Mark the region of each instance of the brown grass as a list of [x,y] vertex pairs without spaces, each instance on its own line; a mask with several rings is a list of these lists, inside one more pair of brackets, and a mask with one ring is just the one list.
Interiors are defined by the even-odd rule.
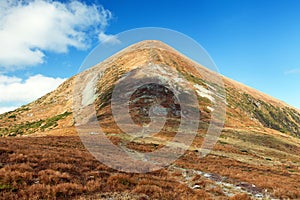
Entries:
[[291,172],[287,169],[281,166],[275,166],[252,165],[244,163],[239,162],[235,160],[229,158],[210,155],[205,158],[201,159],[198,158],[197,155],[191,152],[189,155],[186,155],[176,162],[179,165],[188,168],[193,169],[197,169],[202,171],[214,173],[222,176],[229,177],[233,183],[243,182],[247,182],[256,185],[258,190],[262,191],[267,190],[273,197],[281,198],[300,199],[300,173]]
[[251,199],[248,195],[244,194],[236,194],[238,195],[234,195],[234,196],[229,199],[231,200],[251,200]]
[[[138,174],[122,173],[107,167],[99,162],[87,152],[78,137],[64,136],[49,137],[0,138],[0,199],[74,199],[78,198],[85,199],[101,199],[101,194],[107,197],[115,197],[121,199],[140,199],[228,199],[221,187],[217,187],[214,181],[207,179],[197,174],[187,182],[180,171],[163,169],[155,172],[144,174]],[[204,158],[200,159],[196,151],[189,151],[174,164],[187,169],[194,169],[212,173],[220,176],[227,177],[227,182],[238,185],[241,181],[256,185],[256,190],[260,192],[266,191],[274,198],[300,199],[300,175],[296,160],[291,159],[285,163],[276,164],[258,155],[251,149],[241,146],[228,143],[218,143],[213,151],[224,152],[224,157],[213,153]],[[264,160],[273,164],[267,165],[242,162],[228,156],[230,153],[237,156],[244,155]],[[160,147],[151,143],[142,145],[131,141],[127,147],[144,152],[152,151]],[[230,199],[250,199],[247,194],[237,194]],[[112,138],[113,142],[118,144],[119,138]],[[190,189],[194,185],[198,185],[198,189]],[[275,153],[271,160],[277,158]],[[299,151],[295,149],[288,152]],[[246,149],[248,151],[240,151]]]
[[139,194],[148,196],[151,199],[198,199],[210,197],[210,192],[204,190],[192,190],[186,185],[180,183],[166,170],[162,170],[146,174],[135,174],[121,173],[105,166],[96,160],[85,150],[78,137],[50,137],[28,138],[1,138],[0,157],[0,199],[68,199],[75,199],[81,197],[87,198],[97,194],[102,194],[115,192],[120,193],[124,192],[132,195]]

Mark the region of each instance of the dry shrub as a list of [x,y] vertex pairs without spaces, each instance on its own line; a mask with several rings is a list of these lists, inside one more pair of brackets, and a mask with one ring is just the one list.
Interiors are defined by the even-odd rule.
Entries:
[[213,187],[207,190],[208,191],[213,194],[217,196],[221,196],[225,195],[223,191],[220,187]]
[[20,191],[20,196],[25,199],[37,200],[41,198],[42,196],[45,199],[49,199],[53,198],[51,190],[51,186],[50,185],[40,184],[35,184],[30,186],[24,190]]
[[127,144],[126,147],[130,149],[132,149],[136,151],[143,152],[152,152],[159,148],[160,146],[161,148],[161,145],[147,144],[141,144],[133,142],[131,142]]
[[7,166],[5,166],[5,168],[11,171],[27,172],[32,172],[33,170],[29,163],[22,163],[18,164],[14,164]]
[[124,191],[124,190],[133,188],[136,184],[136,180],[127,174],[114,174],[110,176],[107,181],[107,185],[111,192],[112,191]]
[[104,186],[105,185],[101,183],[101,180],[91,180],[87,182],[84,187],[84,190],[88,192],[89,193],[97,191],[99,191],[103,190]]
[[161,177],[167,177],[169,173],[166,169],[161,169],[150,173],[151,175]]
[[244,193],[240,194],[237,194],[230,198],[230,200],[252,200],[252,198],[248,197],[250,196]]
[[157,186],[164,185],[165,187],[163,180],[156,179],[152,180],[154,179],[147,179],[147,177],[145,178],[143,178],[139,180],[138,185],[155,185]]
[[173,190],[173,188],[179,184],[177,181],[172,181],[166,178],[169,176],[156,177],[156,176],[143,175],[145,176],[139,178],[138,186],[139,185],[155,185],[161,188],[165,191],[169,191]]
[[85,174],[87,178],[87,180],[89,180],[99,178],[97,179],[107,180],[107,179],[111,174],[109,172],[101,171],[87,171],[89,172],[85,172]]
[[50,168],[58,171],[64,172],[69,171],[73,171],[74,169],[74,165],[67,163],[51,163],[49,166]]
[[7,191],[1,191],[0,195],[0,199],[7,200],[14,200],[18,199],[18,200],[21,198],[18,198],[18,195],[14,193]]
[[24,185],[22,186],[32,183],[33,173],[31,172],[24,171],[26,172],[13,171],[9,166],[3,167],[5,168],[0,169],[0,183],[2,184],[6,184],[10,185],[14,188],[16,188],[22,185]]
[[60,197],[64,198],[81,194],[84,192],[84,187],[82,185],[74,183],[61,183],[51,187],[53,195],[53,196],[58,197]]
[[98,162],[95,168],[96,170],[103,171],[107,171],[107,172],[111,171],[111,169],[105,165],[101,163]]
[[282,199],[299,199],[300,197],[300,189],[295,188],[291,188],[288,190],[287,190],[280,188],[276,188],[273,193],[274,196],[279,197]]
[[177,177],[181,177],[182,176],[182,172],[178,170],[179,171],[176,171],[172,172],[172,176]]
[[25,155],[21,153],[22,154],[14,153],[12,154],[10,154],[9,157],[9,161],[13,163],[22,163],[30,161],[28,159],[28,155]]
[[194,190],[190,188],[185,185],[181,184],[180,184],[175,188],[174,188],[172,192],[176,195],[177,194],[179,198],[183,200],[188,199],[194,200],[203,199],[210,199],[210,195],[204,190],[200,189]]
[[156,198],[154,199],[159,199],[163,196],[163,192],[162,188],[159,187],[155,185],[139,185],[135,187],[132,192],[138,194],[145,194],[151,197],[151,199]]
[[0,154],[11,154],[15,152],[7,147],[0,147]]
[[45,184],[53,185],[57,184],[61,182],[69,182],[71,178],[70,175],[64,172],[64,173],[50,169],[46,169],[48,170],[43,170],[39,172],[38,173],[38,178],[40,182],[40,183]]

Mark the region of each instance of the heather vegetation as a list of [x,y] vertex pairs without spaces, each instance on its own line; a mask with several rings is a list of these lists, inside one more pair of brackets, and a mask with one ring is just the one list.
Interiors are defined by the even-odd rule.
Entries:
[[[186,184],[178,180],[175,175],[166,169],[146,174],[134,174],[122,173],[107,167],[102,164],[95,159],[85,150],[78,137],[41,137],[37,138],[2,138],[0,150],[0,199],[86,199],[100,199],[122,193],[125,200],[126,195],[134,199],[229,199],[217,185],[213,185],[209,180],[199,177],[194,181],[204,186],[200,189],[192,189]],[[124,199],[120,196],[118,199]]]
[[[279,152],[287,152],[287,155],[300,153],[300,147],[285,148],[285,143],[273,139],[267,143],[268,138],[254,138],[244,133],[233,133],[229,131],[223,134],[221,141],[225,140],[229,142],[219,142],[211,154],[204,158],[200,158],[197,151],[189,151],[172,165],[159,171],[143,174],[123,173],[107,167],[95,159],[90,153],[86,151],[79,138],[75,136],[62,137],[58,136],[54,137],[1,138],[0,155],[0,199],[106,199],[112,197],[121,199],[145,199],[251,199],[256,194],[262,194],[267,197],[296,199],[300,198],[299,169],[299,157],[279,163],[278,159],[285,160]],[[154,144],[142,145],[131,141],[127,147],[142,152],[148,152],[156,150],[159,146]],[[242,141],[251,141],[258,146],[271,146],[259,149],[242,146]],[[259,155],[260,150],[267,153],[269,147],[277,150],[278,155],[271,152],[267,155]],[[241,140],[240,144],[230,145],[230,138],[236,138],[236,141]],[[208,174],[204,176],[199,174],[199,172]],[[263,144],[256,144],[259,140]],[[242,188],[242,190],[235,189]]]

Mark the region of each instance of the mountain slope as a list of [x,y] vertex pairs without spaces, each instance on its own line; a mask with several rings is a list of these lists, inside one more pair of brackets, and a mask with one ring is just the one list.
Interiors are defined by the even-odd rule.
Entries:
[[[225,84],[228,107],[225,127],[234,127],[238,128],[250,126],[265,130],[261,127],[269,128],[293,135],[300,136],[300,116],[299,111],[280,101],[253,89],[225,77],[222,78]],[[59,129],[73,126],[72,117],[67,115],[72,109],[72,99],[75,76],[65,82],[54,91],[37,100],[14,111],[0,115],[0,135],[17,135],[28,134],[36,132],[43,132],[55,129]],[[87,71],[95,70],[96,71],[104,65],[110,66],[107,75],[116,75],[120,76],[130,70],[135,66],[141,66],[150,62],[158,64],[165,64],[173,67],[183,74],[185,78],[197,84],[204,84],[205,80],[201,79],[214,74],[213,72],[202,67],[205,76],[197,74],[193,66],[198,65],[170,47],[157,41],[146,41],[131,46]],[[104,77],[103,82],[107,83],[107,80],[116,81],[119,77]],[[98,91],[100,97],[99,101],[106,95],[104,91]],[[47,125],[47,121],[62,122],[56,123]],[[100,103],[108,103],[110,102],[97,102]],[[14,131],[18,128],[19,132]],[[50,120],[56,116],[56,119]]]
[[[45,156],[38,154],[45,161],[49,155],[61,155],[57,158],[63,167],[68,163],[59,152],[68,152],[75,148],[78,155],[70,155],[75,163],[80,163],[87,159],[86,153],[79,153],[83,148],[77,135],[74,118],[73,101],[79,100],[83,107],[95,109],[96,117],[89,113],[84,113],[87,121],[92,122],[97,120],[111,141],[116,145],[125,144],[127,148],[143,152],[149,152],[160,148],[173,138],[178,127],[180,118],[177,114],[182,109],[173,98],[173,93],[158,85],[153,84],[148,87],[139,87],[130,99],[130,115],[135,123],[141,125],[150,123],[149,113],[154,102],[150,100],[155,97],[168,112],[169,119],[161,131],[148,140],[130,140],[118,126],[112,115],[111,103],[112,91],[122,76],[128,72],[138,81],[140,76],[139,69],[146,73],[156,69],[156,75],[161,78],[166,71],[170,78],[170,84],[176,84],[181,77],[192,83],[183,89],[196,91],[199,110],[201,114],[198,132],[191,146],[183,157],[177,160],[162,173],[168,183],[173,181],[185,185],[185,198],[193,194],[193,198],[228,199],[232,196],[241,193],[245,193],[244,199],[251,198],[300,198],[300,138],[300,112],[285,103],[225,77],[222,77],[224,83],[227,103],[225,125],[217,143],[209,155],[203,159],[199,158],[198,149],[202,144],[212,116],[214,100],[225,97],[221,90],[222,88],[216,77],[215,73],[201,66],[162,42],[156,41],[143,41],[125,49],[93,67],[69,79],[54,91],[37,100],[14,111],[0,115],[0,135],[5,136],[28,136],[32,138],[3,138],[4,147],[0,152],[5,152],[0,156],[1,162],[8,164],[0,170],[0,174],[14,162],[25,154],[30,154],[30,158],[19,159],[19,163],[28,162],[36,162],[34,158],[40,147],[50,145],[49,152]],[[103,167],[102,171],[111,175],[110,183],[114,184],[119,187],[116,192],[125,192],[127,196],[133,191],[138,191],[153,199],[160,199],[164,197],[177,198],[166,191],[170,190],[157,183],[155,188],[145,189],[145,181],[139,186],[140,177],[124,175],[118,179],[113,170]],[[83,177],[80,181],[73,177],[68,181],[84,186]],[[158,175],[150,174],[147,178],[153,185]],[[49,159],[49,166],[53,171],[57,159]],[[22,141],[35,149],[34,153],[27,151]],[[12,146],[15,141],[22,148],[16,153]],[[154,197],[151,190],[159,190],[163,196]],[[76,168],[72,168],[70,174],[84,173]],[[95,78],[104,67],[107,67],[99,80]],[[2,182],[10,184],[9,179],[3,181],[0,177],[0,191]],[[102,190],[92,190],[103,193],[107,191],[103,185]],[[104,175],[99,175],[101,180],[107,181]],[[88,168],[97,171],[92,163]],[[201,69],[201,73],[195,70],[196,65]],[[126,184],[122,186],[122,179],[126,179]],[[115,194],[108,193],[107,199]],[[36,136],[46,136],[40,140]],[[209,91],[218,91],[222,94],[214,93]],[[69,139],[75,144],[68,144]],[[9,193],[9,189],[5,188],[5,192]],[[37,174],[43,169],[38,168]],[[196,110],[193,104],[191,110]],[[132,199],[141,197],[131,196]],[[242,199],[240,195],[235,199]],[[58,183],[64,182],[62,178]],[[172,72],[178,72],[178,76]],[[73,187],[70,191],[76,191]],[[55,194],[50,192],[50,196]]]

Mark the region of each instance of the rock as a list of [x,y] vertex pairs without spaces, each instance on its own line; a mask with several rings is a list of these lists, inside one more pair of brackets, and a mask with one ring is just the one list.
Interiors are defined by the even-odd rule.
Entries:
[[192,185],[192,189],[198,189],[202,188],[198,185],[194,185],[193,187]]

